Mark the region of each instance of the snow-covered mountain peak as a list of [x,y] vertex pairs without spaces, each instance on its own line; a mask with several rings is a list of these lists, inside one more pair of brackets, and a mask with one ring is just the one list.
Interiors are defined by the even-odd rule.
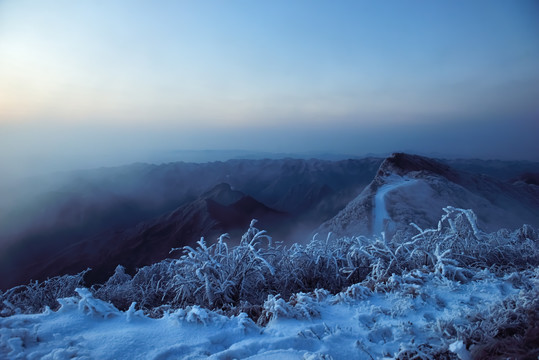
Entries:
[[383,161],[378,171],[377,176],[384,177],[399,176],[403,176],[407,175],[413,177],[421,173],[430,173],[440,175],[452,180],[456,180],[458,177],[458,173],[447,165],[430,158],[417,155],[413,155],[404,153],[394,153]]
[[420,227],[434,227],[445,206],[454,206],[459,208],[472,209],[476,212],[480,224],[484,229],[492,231],[500,226],[514,228],[525,222],[538,227],[539,211],[539,192],[531,186],[515,186],[484,175],[479,175],[457,170],[436,160],[416,155],[401,153],[395,153],[383,161],[375,177],[369,185],[337,215],[320,226],[317,231],[320,235],[331,232],[338,236],[371,235],[379,235],[383,232],[394,233],[399,230],[414,231],[409,224],[416,219],[421,219]]

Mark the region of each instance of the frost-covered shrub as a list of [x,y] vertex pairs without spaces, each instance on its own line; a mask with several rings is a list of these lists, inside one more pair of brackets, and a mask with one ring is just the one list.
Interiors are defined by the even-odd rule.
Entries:
[[445,213],[439,222],[437,228],[424,230],[412,223],[420,233],[411,238],[411,240],[400,244],[401,251],[409,257],[409,266],[419,266],[422,262],[426,265],[440,265],[440,256],[450,254],[451,265],[463,267],[493,267],[506,270],[510,269],[521,270],[530,266],[537,266],[539,262],[538,238],[536,233],[530,226],[525,225],[519,230],[512,232],[503,229],[495,233],[486,234],[478,228],[476,217],[472,210],[467,210],[450,207],[443,208]]
[[[78,288],[75,290],[78,295],[81,299],[76,301],[78,308],[82,313],[96,317],[103,318],[110,318],[115,317],[120,315],[120,311],[115,307],[109,303],[100,300],[95,298],[91,292],[86,288]],[[72,299],[68,298],[59,299],[62,305],[67,304]],[[135,309],[131,308],[130,310],[132,311]]]
[[[127,310],[135,303],[137,308],[152,316],[158,317],[169,311],[196,305],[230,315],[237,315],[243,311],[255,320],[268,312],[264,305],[268,300],[297,301],[298,293],[309,293],[316,297],[342,293],[342,301],[360,298],[374,292],[394,292],[413,297],[420,295],[427,277],[452,282],[470,282],[482,274],[484,269],[499,275],[512,274],[507,280],[522,288],[529,289],[535,287],[523,273],[539,266],[539,254],[537,232],[527,225],[514,232],[503,230],[489,234],[484,233],[477,226],[473,211],[447,207],[436,228],[423,230],[417,226],[418,234],[414,236],[398,233],[392,238],[347,237],[335,239],[330,235],[323,241],[316,236],[306,245],[293,244],[289,247],[274,241],[265,232],[256,228],[256,220],[252,221],[238,246],[228,246],[226,233],[210,246],[202,238],[195,247],[184,247],[170,252],[182,252],[179,258],[166,260],[141,268],[132,277],[120,265],[106,283],[91,287],[94,297],[111,303],[120,310]],[[2,313],[6,316],[18,312],[39,312],[46,306],[57,308],[56,298],[73,296],[75,288],[81,287],[84,273],[78,275],[60,277],[11,289],[0,295]]]
[[318,300],[314,294],[297,293],[292,296],[288,302],[287,302],[278,295],[274,296],[270,294],[264,303],[262,313],[257,322],[260,325],[266,325],[269,321],[280,318],[311,319],[319,316],[320,314],[318,307]]
[[110,277],[104,285],[93,285],[93,292],[97,298],[114,303],[117,308],[123,310],[127,309],[134,300],[136,296],[131,282],[132,278],[131,276],[125,273],[125,268],[119,264],[115,270],[114,274]]
[[393,357],[398,360],[456,360],[463,359],[448,350],[442,351],[438,349],[434,349],[426,344],[421,344],[418,346],[410,345],[401,345],[401,348],[397,354]]
[[366,299],[374,293],[368,288],[360,284],[353,284],[343,291],[336,294],[333,300],[333,303],[354,303],[358,300]]
[[[196,246],[171,250],[179,256],[138,269],[131,277],[120,265],[106,282],[87,289],[81,287],[84,274],[53,278],[41,283],[35,282],[0,293],[0,315],[40,312],[48,306],[61,312],[75,309],[93,318],[124,318],[128,322],[145,315],[213,327],[227,317],[237,317],[239,329],[245,331],[281,318],[311,319],[312,326],[297,333],[297,337],[318,341],[337,336],[351,336],[349,331],[319,323],[329,314],[328,306],[357,307],[353,317],[361,329],[360,339],[353,338],[360,358],[388,357],[402,359],[538,358],[539,337],[539,254],[537,232],[527,225],[515,231],[501,230],[489,235],[479,230],[472,211],[448,207],[436,228],[424,230],[416,226],[418,235],[398,233],[392,238],[347,237],[336,239],[328,236],[324,241],[315,236],[306,246],[295,244],[288,246],[275,242],[253,222],[237,246],[229,247],[225,234],[214,244],[207,244],[202,238]],[[21,351],[26,344],[39,341],[31,332],[13,332],[8,325],[0,330],[0,343],[6,344],[4,351]],[[327,358],[324,354],[306,354],[305,357]],[[58,353],[58,357],[75,356],[69,353]],[[372,346],[380,346],[382,350],[375,354]],[[482,296],[471,295],[482,288]],[[490,300],[490,289],[498,296]],[[228,352],[233,357],[240,353]]]
[[[467,353],[468,358],[479,359],[536,359],[539,355],[539,349],[537,345],[539,341],[539,267],[532,271],[521,271],[518,276],[526,280],[519,281],[516,287],[521,289],[519,293],[508,296],[498,303],[472,311],[463,308],[461,315],[453,319],[437,320],[432,330],[445,340],[445,344],[452,344],[449,349],[457,352],[461,351]],[[484,270],[478,273],[480,281],[485,281],[487,275]],[[515,273],[502,277],[506,282],[516,278]]]
[[517,295],[509,297],[499,304],[491,308],[486,312],[474,314],[470,319],[470,324],[460,329],[462,338],[464,338],[474,358],[495,358],[503,356],[505,358],[524,358],[535,359],[539,357],[539,314],[539,287],[529,291],[522,291]]
[[147,310],[153,309],[162,305],[169,304],[172,300],[172,294],[169,288],[174,274],[171,269],[172,265],[172,260],[168,259],[139,269],[133,277],[125,273],[125,269],[121,266],[117,267],[114,274],[104,284],[92,286],[92,290],[97,298],[113,303],[116,307],[122,310],[126,310],[133,302],[137,302],[137,307]]
[[19,313],[35,313],[43,311],[47,307],[54,310],[58,309],[60,305],[57,299],[75,295],[75,289],[83,286],[83,279],[88,270],[75,275],[65,275],[51,278],[41,282],[36,281],[32,282],[28,285],[23,285],[12,288],[3,293],[0,292],[0,316],[8,316]]
[[[278,253],[278,249],[274,247],[269,236],[254,227],[255,221],[253,221],[249,229],[242,239],[239,245],[230,250],[222,235],[216,244],[207,246],[203,239],[198,242],[199,246],[195,249],[188,247],[184,248],[184,254],[180,259],[173,261],[171,265],[174,273],[170,286],[174,296],[173,302],[181,306],[192,304],[199,304],[212,308],[218,308],[228,304],[238,304],[241,300],[253,303],[259,302],[260,294],[266,292],[270,277],[275,276],[275,270],[270,263],[271,257]],[[268,242],[267,247],[262,244],[263,240]]]
[[448,207],[443,209],[445,213],[439,222],[437,228],[423,230],[412,223],[419,233],[413,236],[398,234],[391,239],[379,238],[367,242],[363,241],[354,252],[361,254],[360,259],[361,264],[368,263],[369,272],[364,284],[374,290],[387,291],[395,287],[395,276],[414,270],[434,273],[441,277],[454,281],[467,282],[473,277],[477,269],[489,268],[496,272],[504,273],[522,270],[539,265],[539,251],[537,234],[534,229],[526,225],[520,229],[512,232],[504,230],[489,234],[482,232],[477,226],[476,217],[473,211]]
[[[368,261],[358,249],[360,244],[358,239],[343,239],[321,242],[315,238],[306,247],[295,244],[289,247],[274,243],[266,233],[257,229],[254,220],[238,246],[228,247],[225,234],[214,244],[208,246],[202,238],[196,248],[186,247],[172,251],[183,250],[183,255],[177,259],[170,259],[142,268],[132,278],[119,266],[112,277],[104,284],[94,286],[93,290],[96,297],[109,301],[119,308],[125,309],[136,300],[138,307],[148,311],[166,305],[173,309],[197,304],[210,309],[221,309],[228,313],[236,313],[235,309],[240,308],[252,314],[260,314],[261,307],[268,295],[279,295],[287,299],[299,292],[310,292],[322,287],[334,293],[359,280],[359,267],[364,273],[368,273]],[[366,238],[361,240],[366,243]]]

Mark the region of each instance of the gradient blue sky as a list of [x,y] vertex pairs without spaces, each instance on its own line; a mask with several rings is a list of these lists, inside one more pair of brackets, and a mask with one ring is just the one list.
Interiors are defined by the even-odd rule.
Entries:
[[409,151],[489,158],[539,159],[539,2],[522,0],[448,1],[194,1],[142,1],[132,0],[56,1],[0,0],[0,162],[22,168],[39,164],[57,165],[66,162],[92,165],[135,161],[147,152],[174,149],[241,149],[277,152],[333,152],[359,154],[373,152]]

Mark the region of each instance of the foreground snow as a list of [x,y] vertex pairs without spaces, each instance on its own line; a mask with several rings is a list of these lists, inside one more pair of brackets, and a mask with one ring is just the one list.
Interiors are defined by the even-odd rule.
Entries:
[[321,241],[315,237],[306,245],[281,246],[255,227],[254,219],[237,246],[229,247],[221,236],[217,243],[208,246],[202,239],[196,248],[184,247],[180,259],[168,259],[140,269],[131,277],[120,265],[106,283],[83,288],[84,273],[63,276],[19,286],[0,293],[0,359],[275,359],[400,359],[539,358],[539,235],[528,225],[511,232],[502,228],[494,233],[485,233],[478,228],[474,211],[447,207],[436,228],[422,229],[416,225],[417,235],[398,233],[390,239],[358,237]]
[[219,359],[366,359],[393,358],[405,355],[407,349],[420,356],[421,349],[439,349],[440,353],[456,352],[461,359],[467,359],[469,354],[458,338],[452,338],[444,327],[451,322],[458,322],[461,327],[466,325],[467,315],[486,311],[493,305],[519,292],[519,285],[514,276],[496,277],[487,271],[478,272],[471,281],[464,284],[429,273],[416,271],[404,276],[392,276],[387,283],[388,292],[374,292],[360,285],[354,285],[334,296],[321,289],[309,294],[297,294],[289,302],[270,296],[263,307],[269,321],[265,327],[258,326],[244,314],[229,317],[194,306],[172,312],[159,319],[152,319],[135,310],[119,311],[110,304],[94,298],[86,288],[76,289],[79,296],[60,300],[61,306],[57,312],[47,310],[40,314],[15,315],[0,319],[0,358],[15,359],[200,359],[204,358]]

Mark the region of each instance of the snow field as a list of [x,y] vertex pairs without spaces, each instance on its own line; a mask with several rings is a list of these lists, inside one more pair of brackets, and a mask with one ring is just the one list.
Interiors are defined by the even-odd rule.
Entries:
[[166,313],[162,318],[152,319],[132,307],[126,311],[118,310],[108,303],[94,298],[88,289],[77,289],[78,296],[60,300],[61,308],[55,312],[48,309],[39,314],[22,314],[0,319],[0,357],[8,359],[273,359],[371,359],[396,358],[408,351],[417,355],[418,349],[425,349],[426,354],[449,354],[451,349],[458,352],[462,360],[470,354],[445,327],[453,322],[465,327],[467,315],[483,311],[519,291],[511,277],[499,278],[486,271],[477,274],[476,279],[464,284],[429,273],[414,272],[407,277],[395,276],[391,281],[393,288],[390,292],[374,292],[360,285],[353,285],[341,293],[331,295],[322,289],[309,294],[299,294],[287,303],[278,297],[269,297],[263,307],[270,319],[265,327],[258,326],[244,314],[229,317],[195,306]]

